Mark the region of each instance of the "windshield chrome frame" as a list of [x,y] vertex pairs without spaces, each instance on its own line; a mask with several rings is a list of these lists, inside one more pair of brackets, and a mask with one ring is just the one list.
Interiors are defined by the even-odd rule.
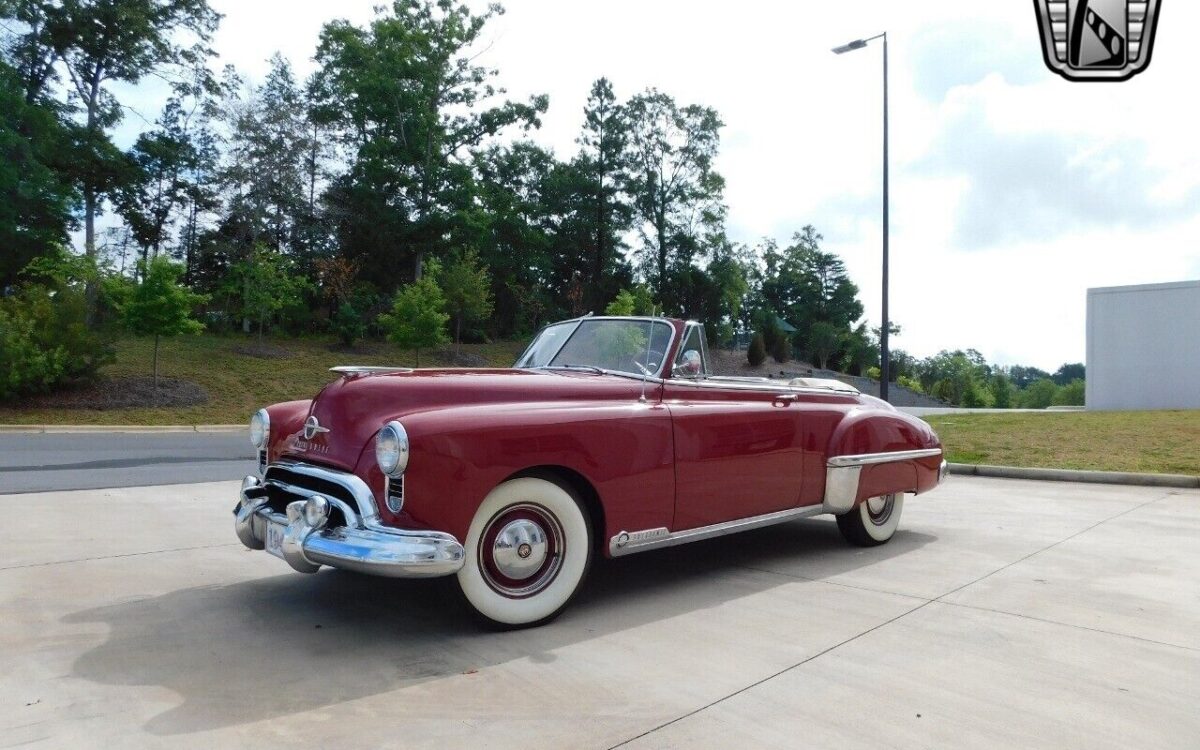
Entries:
[[[670,319],[662,317],[642,316],[594,316],[588,315],[547,324],[540,329],[516,361],[519,362],[524,359],[543,332],[549,328],[560,324],[575,323],[574,327],[550,357],[548,361],[553,361],[576,333],[583,322],[609,320],[650,322],[652,332],[654,323],[666,324],[670,332],[666,347],[663,351],[663,360],[657,369],[648,375],[597,367],[593,368],[607,374],[635,378],[640,380],[644,377],[659,379],[665,378],[667,364],[678,334],[675,326]],[[514,363],[514,369],[544,370],[551,369],[559,369],[573,371],[583,371],[578,367],[569,367],[548,364],[542,366],[517,368]],[[594,367],[587,364],[588,369]]]

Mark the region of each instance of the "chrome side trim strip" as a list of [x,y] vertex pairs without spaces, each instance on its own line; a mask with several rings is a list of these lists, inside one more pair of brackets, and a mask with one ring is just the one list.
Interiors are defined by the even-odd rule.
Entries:
[[618,557],[648,550],[674,546],[690,542],[713,538],[781,523],[791,520],[817,515],[828,512],[819,504],[785,510],[671,533],[664,527],[633,532],[623,531],[611,537],[609,549],[611,556]]
[[888,463],[935,456],[941,456],[944,451],[940,448],[914,450],[829,457],[826,466],[833,467],[863,466],[873,464]]

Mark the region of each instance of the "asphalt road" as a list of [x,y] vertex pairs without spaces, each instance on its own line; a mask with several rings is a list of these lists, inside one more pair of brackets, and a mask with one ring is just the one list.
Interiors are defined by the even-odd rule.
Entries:
[[0,494],[62,490],[176,484],[238,479],[255,471],[254,453],[245,431],[214,433],[176,432],[132,433],[0,433]]
[[862,550],[844,545],[831,519],[817,518],[596,564],[579,595],[560,619],[539,629],[497,633],[479,629],[455,596],[455,580],[391,581],[324,570],[309,577],[235,542],[230,514],[237,481],[171,487],[171,503],[154,487],[0,496],[0,746],[43,748],[689,748],[897,748],[1196,749],[1200,729],[1200,491],[955,477],[938,490],[905,503],[900,530],[888,545]]

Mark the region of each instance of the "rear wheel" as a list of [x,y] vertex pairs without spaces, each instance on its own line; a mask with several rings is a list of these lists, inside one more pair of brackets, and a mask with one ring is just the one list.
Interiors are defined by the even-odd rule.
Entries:
[[560,613],[577,590],[589,568],[592,552],[592,535],[588,515],[577,498],[563,487],[543,479],[527,477],[508,481],[496,487],[484,500],[471,523],[466,542],[464,565],[457,574],[460,587],[467,601],[479,615],[494,624],[506,627],[531,626],[547,622]]
[[839,530],[847,541],[858,546],[869,547],[885,543],[893,536],[898,526],[902,510],[904,496],[901,492],[867,499],[849,512],[836,517]]

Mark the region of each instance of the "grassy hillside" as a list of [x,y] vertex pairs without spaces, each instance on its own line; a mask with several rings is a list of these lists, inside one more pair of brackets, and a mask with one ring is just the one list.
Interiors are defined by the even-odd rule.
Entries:
[[[328,368],[340,364],[413,366],[413,354],[382,343],[371,343],[354,352],[337,351],[332,337],[293,339],[268,339],[269,348],[287,356],[265,358],[241,353],[237,350],[253,350],[257,342],[253,337],[202,335],[162,341],[160,356],[160,376],[195,381],[209,394],[207,403],[189,407],[113,409],[109,410],[32,407],[19,401],[0,405],[0,424],[209,424],[246,422],[253,411],[266,404],[310,396],[333,377]],[[151,374],[153,339],[128,338],[118,341],[116,362],[103,370],[106,377],[146,376]],[[487,366],[510,366],[528,342],[524,341],[461,345],[463,355]],[[452,366],[451,347],[441,353],[421,352],[421,367]]]
[[1056,412],[1038,413],[941,415],[926,418],[942,438],[951,462],[1013,466],[1200,475],[1200,411],[1160,411],[1156,412]]

